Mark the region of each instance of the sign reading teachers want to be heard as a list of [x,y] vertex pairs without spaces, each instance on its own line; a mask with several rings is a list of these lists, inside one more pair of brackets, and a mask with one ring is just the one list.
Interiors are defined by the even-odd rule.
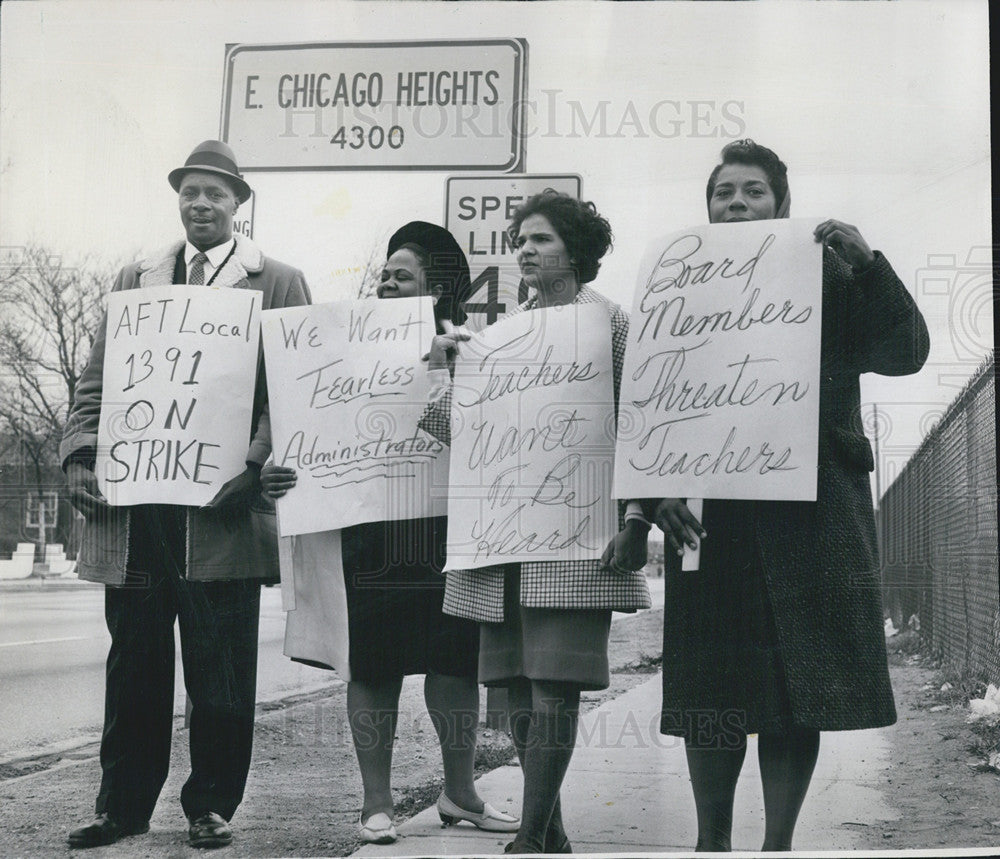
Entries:
[[452,440],[448,500],[447,569],[463,569],[510,562],[598,559],[615,531],[615,504],[610,493],[614,451],[614,417],[610,319],[603,304],[581,304],[524,312],[502,320],[462,345],[455,369],[452,409]]
[[260,293],[250,290],[174,285],[113,292],[108,297],[102,400],[95,471],[101,491],[113,506],[156,503],[198,506],[211,500],[224,483],[244,471],[249,444],[260,329]]
[[670,497],[807,500],[816,499],[822,291],[822,246],[813,239],[814,221],[795,219],[701,226],[674,233],[651,243],[641,262],[631,317],[621,392],[614,493],[619,498]]
[[240,153],[242,170],[490,170],[508,172],[523,169],[527,60],[527,42],[521,38],[475,40],[261,44],[230,45],[226,52],[220,137]]
[[268,385],[274,464],[296,469],[297,485],[277,502],[279,531],[283,537],[345,527],[361,523],[411,519],[445,514],[447,486],[447,446],[416,427],[427,405],[429,386],[424,356],[436,331],[431,297],[337,302],[265,311],[261,319]]

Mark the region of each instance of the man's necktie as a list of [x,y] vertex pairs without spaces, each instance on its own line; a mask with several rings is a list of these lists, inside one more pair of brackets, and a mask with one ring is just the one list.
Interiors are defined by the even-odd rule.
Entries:
[[204,285],[205,279],[204,264],[208,258],[203,252],[198,252],[192,259],[192,264],[188,281],[190,285]]

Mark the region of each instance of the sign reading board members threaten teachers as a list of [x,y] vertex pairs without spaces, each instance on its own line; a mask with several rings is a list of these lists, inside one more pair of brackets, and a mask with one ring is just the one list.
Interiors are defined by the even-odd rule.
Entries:
[[615,494],[617,498],[673,497],[791,500],[816,500],[822,287],[822,246],[812,238],[816,221],[793,219],[701,226],[678,232],[653,242],[642,259],[633,304],[621,390],[615,470]]
[[527,45],[523,38],[473,40],[267,44],[244,44],[227,46],[220,137],[241,153],[242,170],[475,170],[517,171],[524,159]]
[[249,444],[260,331],[260,293],[250,290],[175,285],[113,292],[108,297],[102,400],[95,471],[100,489],[112,506],[158,503],[200,506],[210,501],[225,482],[243,472]]

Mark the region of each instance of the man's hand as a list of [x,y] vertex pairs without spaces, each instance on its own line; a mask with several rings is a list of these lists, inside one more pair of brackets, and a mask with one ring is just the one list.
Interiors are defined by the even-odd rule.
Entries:
[[625,527],[609,543],[601,557],[601,563],[602,569],[619,573],[631,572],[641,570],[647,563],[647,547],[649,527],[641,521],[634,519],[626,520]]
[[66,470],[69,499],[74,508],[86,516],[92,516],[98,512],[107,509],[109,505],[100,491],[96,477],[93,470],[80,462],[71,462]]
[[248,466],[243,472],[225,483],[212,500],[204,506],[209,509],[220,510],[236,508],[247,508],[261,490],[260,473],[256,467]]
[[683,554],[683,547],[685,543],[692,549],[698,548],[697,538],[705,538],[707,534],[698,519],[692,514],[683,500],[679,498],[664,498],[657,505],[653,521],[662,529],[669,544],[679,555]]

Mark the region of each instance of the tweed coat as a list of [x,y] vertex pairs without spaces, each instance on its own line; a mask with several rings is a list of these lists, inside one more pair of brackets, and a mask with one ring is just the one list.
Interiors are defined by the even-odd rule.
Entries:
[[[650,607],[651,603],[645,576],[640,572],[617,573],[601,570],[600,560],[567,562],[527,562],[520,564],[520,584],[521,604],[528,607],[591,609],[608,609],[627,611]],[[511,565],[499,565],[470,570],[448,571],[443,608],[445,613],[482,622],[501,622],[504,618],[503,606],[504,572]],[[573,303],[599,303],[605,305],[609,311],[616,410],[628,330],[628,316],[619,306],[587,286],[581,286]],[[441,399],[429,407],[418,425],[444,442],[450,443],[451,389]],[[533,297],[508,313],[504,318],[537,308],[537,299]]]
[[[926,324],[912,299],[881,252],[867,269],[856,272],[829,247],[824,251],[817,501],[809,502],[704,501],[702,523],[708,535],[702,545],[699,571],[681,573],[676,556],[669,559],[666,574],[662,731],[676,734],[676,713],[726,707],[727,685],[738,686],[751,670],[752,655],[725,666],[708,630],[719,607],[709,604],[699,586],[724,563],[736,567],[747,559],[761,570],[766,593],[759,607],[770,610],[794,724],[820,730],[856,729],[891,725],[896,717],[886,662],[878,555],[869,476],[874,467],[872,451],[861,424],[859,376],[866,371],[895,376],[917,372],[926,360],[929,344]],[[727,534],[737,534],[743,545],[726,544]],[[730,606],[730,612],[751,611],[751,606]],[[743,685],[753,696],[752,681]]]
[[[260,540],[254,529],[250,510],[242,510],[237,516],[189,506],[186,511],[187,555],[187,578],[203,581],[262,577],[262,568],[254,550]],[[300,271],[264,256],[250,240],[238,234],[233,257],[219,270],[213,286],[256,290],[262,293],[262,310],[310,304],[310,292]],[[76,567],[80,578],[112,585],[124,584],[131,518],[128,507],[109,507],[98,516],[88,517]],[[94,340],[88,364],[80,377],[60,448],[60,458],[64,468],[71,458],[92,456],[96,450],[101,403],[107,319],[105,315]],[[112,291],[173,284],[176,261],[185,244],[180,240],[145,261],[122,268]],[[259,355],[247,461],[263,465],[271,451],[270,429],[262,348]]]

